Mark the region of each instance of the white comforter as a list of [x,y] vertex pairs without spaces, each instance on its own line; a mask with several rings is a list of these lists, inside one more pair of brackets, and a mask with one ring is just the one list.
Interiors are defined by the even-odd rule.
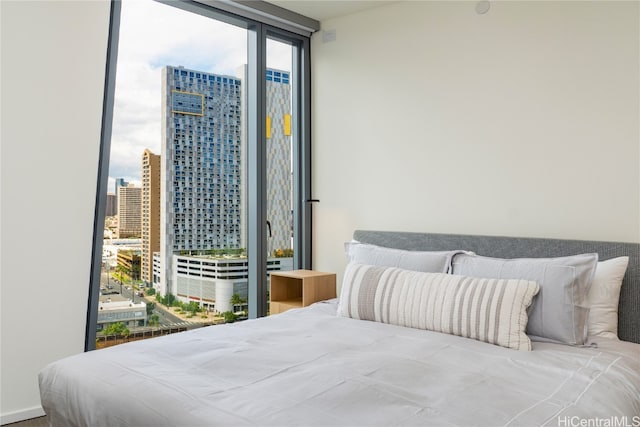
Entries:
[[257,320],[205,328],[72,356],[47,366],[40,374],[41,401],[54,426],[229,426],[234,425],[279,426],[389,426],[408,425],[431,426],[577,426],[580,422],[622,423],[623,427],[640,426],[640,345],[622,342],[601,341],[596,348],[580,348],[536,342],[531,352],[521,352],[450,335],[337,317],[335,300]]

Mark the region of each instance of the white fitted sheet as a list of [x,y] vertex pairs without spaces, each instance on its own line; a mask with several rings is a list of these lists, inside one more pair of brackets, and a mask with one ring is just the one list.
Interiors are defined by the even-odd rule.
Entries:
[[431,426],[504,426],[559,425],[559,419],[623,419],[630,423],[640,418],[640,345],[602,339],[594,349],[536,342],[528,353],[444,334],[336,316],[336,300],[266,318],[227,325],[214,326],[80,354],[52,363],[42,370],[39,377],[42,403],[54,426],[228,426],[232,425],[277,426]]

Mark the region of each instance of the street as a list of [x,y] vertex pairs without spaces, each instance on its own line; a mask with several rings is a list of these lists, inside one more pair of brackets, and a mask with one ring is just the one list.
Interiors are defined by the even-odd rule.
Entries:
[[137,290],[133,288],[130,284],[125,283],[123,284],[112,277],[103,268],[101,271],[101,276],[100,285],[101,289],[105,289],[118,292],[125,298],[130,299],[135,303],[143,302],[156,304],[153,313],[159,316],[159,326],[169,326],[177,324],[183,325],[186,323],[190,323],[173,314],[155,301],[155,295],[151,296],[141,297],[136,295]]

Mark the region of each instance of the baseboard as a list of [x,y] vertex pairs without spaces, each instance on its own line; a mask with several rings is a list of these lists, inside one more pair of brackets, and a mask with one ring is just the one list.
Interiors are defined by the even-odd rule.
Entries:
[[46,415],[41,405],[27,409],[6,413],[0,414],[0,425],[4,425],[8,424],[22,421],[43,416]]

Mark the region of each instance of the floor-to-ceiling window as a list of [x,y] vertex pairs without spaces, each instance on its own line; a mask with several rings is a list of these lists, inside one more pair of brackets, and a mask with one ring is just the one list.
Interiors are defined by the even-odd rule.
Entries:
[[268,277],[269,271],[310,267],[308,205],[310,189],[309,176],[308,37],[265,24],[259,19],[251,19],[196,2],[161,2],[150,0],[114,1],[105,103],[86,349],[132,340],[268,314]]

